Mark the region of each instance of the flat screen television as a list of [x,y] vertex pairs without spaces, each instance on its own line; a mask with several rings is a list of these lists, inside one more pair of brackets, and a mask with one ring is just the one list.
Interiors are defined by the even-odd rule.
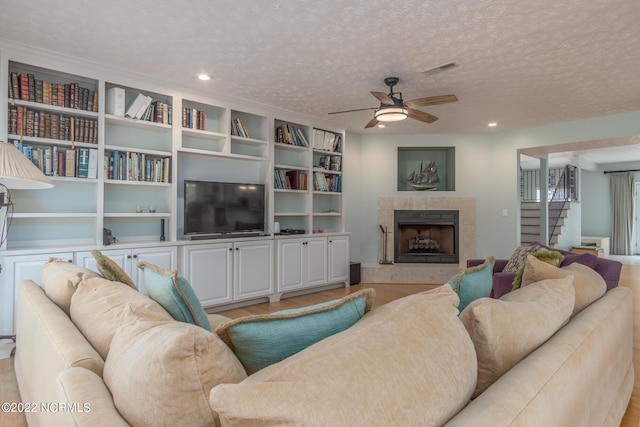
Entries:
[[233,233],[263,233],[265,229],[265,187],[261,184],[251,184],[185,180],[184,185],[184,235],[188,237],[212,235],[223,235]]

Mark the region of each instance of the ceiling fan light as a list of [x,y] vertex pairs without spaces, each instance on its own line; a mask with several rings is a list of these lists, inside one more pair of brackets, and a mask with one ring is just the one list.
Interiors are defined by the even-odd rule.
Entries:
[[374,116],[379,122],[395,122],[404,120],[408,117],[408,113],[407,109],[402,107],[391,106],[389,107],[381,107],[375,111]]

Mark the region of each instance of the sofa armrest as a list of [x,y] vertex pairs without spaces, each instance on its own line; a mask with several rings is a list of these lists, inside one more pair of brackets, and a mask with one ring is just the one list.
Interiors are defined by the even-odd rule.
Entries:
[[[502,271],[508,262],[510,260],[504,259],[496,259],[494,262],[493,272],[494,274]],[[485,259],[471,259],[467,260],[467,268],[477,266],[485,262]]]
[[68,418],[68,425],[73,425],[77,427],[107,426],[114,427],[129,427],[129,425],[116,409],[110,392],[100,377],[93,372],[81,367],[73,367],[59,373],[57,378],[58,392],[58,402],[78,405],[72,410],[63,412]]
[[506,272],[498,272],[493,275],[491,298],[499,298],[508,293],[512,291],[513,287],[513,282],[516,276],[516,273]]
[[622,263],[618,261],[609,259],[599,258],[594,269],[597,272],[602,276],[606,283],[608,291],[618,286],[619,280],[621,275]]

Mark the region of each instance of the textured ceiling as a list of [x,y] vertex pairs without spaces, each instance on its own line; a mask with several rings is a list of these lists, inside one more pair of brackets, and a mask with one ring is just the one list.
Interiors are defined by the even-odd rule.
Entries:
[[[62,52],[217,95],[234,97],[334,120],[341,126],[358,133],[480,133],[520,128],[631,111],[640,110],[640,0],[412,0],[408,1],[282,0],[265,1],[159,0],[24,0],[20,2],[4,2],[0,19],[0,40]],[[328,116],[328,112],[379,106],[370,91],[387,91],[382,78],[397,75],[401,80],[396,89],[407,99],[454,93],[460,99],[457,103],[420,108],[441,118],[431,125],[409,119],[383,128],[362,129],[374,112],[367,111]],[[428,77],[422,71],[453,61],[460,67]],[[200,71],[210,73],[214,80],[204,83],[195,78]],[[490,130],[486,123],[496,121],[498,126]]]

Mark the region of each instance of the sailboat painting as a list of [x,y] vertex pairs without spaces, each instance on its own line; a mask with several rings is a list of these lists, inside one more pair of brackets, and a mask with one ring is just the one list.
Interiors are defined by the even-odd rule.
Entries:
[[439,181],[437,166],[434,161],[429,161],[425,166],[425,161],[420,161],[420,167],[410,173],[406,180],[409,185],[416,191],[433,191],[437,189],[437,185]]

